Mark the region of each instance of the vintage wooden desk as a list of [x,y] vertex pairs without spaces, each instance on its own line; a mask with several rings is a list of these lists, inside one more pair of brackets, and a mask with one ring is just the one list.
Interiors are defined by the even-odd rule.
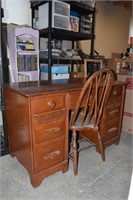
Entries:
[[[77,79],[47,81],[35,82],[15,83],[12,85],[4,85],[4,90],[6,109],[7,127],[8,131],[9,147],[10,154],[16,157],[19,161],[27,170],[30,176],[31,184],[35,187],[39,186],[45,176],[46,177],[60,170],[64,172],[68,170],[68,108],[73,108],[86,79]],[[115,143],[118,144],[120,135],[123,109],[124,98],[125,84],[121,82],[115,82],[107,105],[104,110],[104,114],[102,118],[101,127],[101,133],[105,147]]]

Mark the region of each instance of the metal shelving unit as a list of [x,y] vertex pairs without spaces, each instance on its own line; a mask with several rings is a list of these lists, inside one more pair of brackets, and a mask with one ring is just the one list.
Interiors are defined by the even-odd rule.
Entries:
[[78,12],[79,15],[81,16],[90,15],[91,13],[92,17],[92,30],[91,34],[86,33],[69,31],[61,29],[53,28],[52,27],[52,1],[47,1],[42,0],[38,1],[29,1],[31,2],[32,18],[32,28],[33,26],[33,19],[35,16],[35,11],[38,10],[39,6],[40,6],[46,3],[49,3],[48,12],[49,13],[48,20],[48,28],[47,28],[40,30],[39,29],[40,35],[40,37],[48,38],[48,75],[49,81],[51,78],[52,55],[51,39],[67,40],[72,41],[72,48],[74,47],[74,43],[75,41],[84,40],[91,40],[90,55],[91,58],[93,58],[94,46],[94,41],[95,37],[94,33],[95,15],[95,8],[92,7],[86,4],[80,3],[82,2],[72,1],[63,1],[65,2],[69,4],[70,4],[71,10]]
[[0,1],[0,17],[1,15],[0,20],[0,111],[2,115],[2,123],[3,123],[1,127],[0,125],[0,139],[1,143],[0,148],[0,155],[2,156],[8,154],[8,142],[7,135],[6,124],[6,120],[5,109],[3,89],[2,84],[6,82],[9,82],[8,67],[7,62],[7,58],[5,61],[5,57],[7,56],[5,52],[2,51],[5,51],[3,43],[4,41],[2,37],[2,17],[4,16],[4,12],[1,5],[1,0]]

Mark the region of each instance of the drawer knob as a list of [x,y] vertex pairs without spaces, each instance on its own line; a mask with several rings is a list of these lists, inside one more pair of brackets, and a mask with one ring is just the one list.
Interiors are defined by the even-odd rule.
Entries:
[[114,90],[113,94],[114,92],[114,95],[116,95],[118,94],[118,90]]
[[48,107],[51,109],[53,109],[56,105],[55,101],[51,100],[49,101],[48,102]]

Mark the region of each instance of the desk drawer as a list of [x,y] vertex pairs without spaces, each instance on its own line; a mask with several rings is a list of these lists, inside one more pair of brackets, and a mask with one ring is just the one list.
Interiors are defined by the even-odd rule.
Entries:
[[106,106],[105,110],[104,108],[103,119],[101,120],[105,121],[106,120],[110,121],[108,120],[118,119],[120,117],[120,113],[121,105],[120,106],[121,101],[120,103],[116,104],[118,103],[114,104],[116,103],[112,104],[108,105],[110,106]]
[[117,97],[111,98],[108,99],[106,107],[113,106],[111,105],[116,106],[120,106],[122,101],[122,96]]
[[47,112],[39,114],[34,114],[32,117],[32,124],[33,126],[42,124],[46,123],[45,124],[49,122],[60,120],[64,119],[64,120],[66,119],[67,121],[66,110],[64,109],[59,110],[50,112]]
[[34,131],[33,135],[34,141],[37,145],[37,143],[42,143],[46,141],[51,140],[55,138],[61,137],[61,136],[65,135],[65,121],[64,119],[60,119],[60,120],[49,122],[38,125],[37,124],[34,128]]
[[102,137],[103,138],[108,140],[109,139],[117,135],[118,135],[119,127],[119,119],[115,119],[117,120],[107,122],[106,124],[106,121],[102,127],[100,127],[100,133]]
[[58,138],[54,140],[52,140],[48,142],[43,143],[35,146],[34,151],[35,167],[35,173],[36,173],[49,168],[55,166],[57,164],[61,163],[64,159],[64,152],[65,140],[63,136],[60,138]]
[[115,87],[114,85],[111,93],[110,98],[110,99],[114,98],[118,98],[118,97],[122,96],[122,91],[123,87],[119,85],[115,85]]
[[36,99],[31,102],[31,109],[33,114],[41,113],[50,111],[55,110],[61,109],[65,107],[65,95],[63,94],[61,94],[57,96],[52,95],[52,96],[45,97],[41,99],[40,97],[40,99]]

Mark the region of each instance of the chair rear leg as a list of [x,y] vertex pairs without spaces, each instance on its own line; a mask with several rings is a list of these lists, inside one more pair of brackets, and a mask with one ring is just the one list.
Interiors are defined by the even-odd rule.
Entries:
[[101,156],[103,161],[105,161],[105,153],[102,143],[100,141],[99,146],[100,144],[99,148],[100,146],[100,150]]
[[98,135],[99,147],[99,151],[101,155],[103,161],[105,161],[105,152],[102,140],[99,132],[98,131]]

